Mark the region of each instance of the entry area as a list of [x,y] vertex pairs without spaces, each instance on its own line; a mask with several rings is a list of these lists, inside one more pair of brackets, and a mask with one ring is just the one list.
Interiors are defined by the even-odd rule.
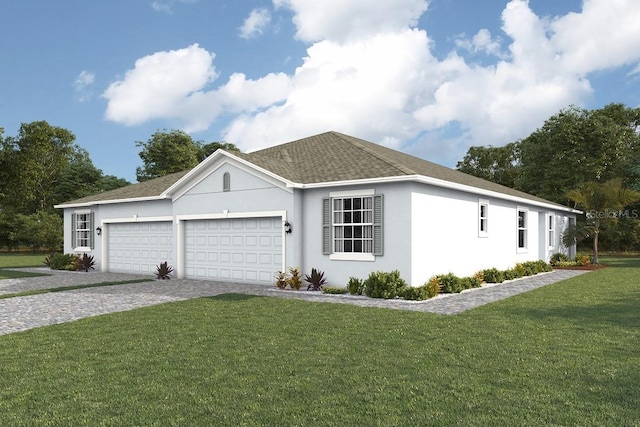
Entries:
[[250,283],[270,284],[274,282],[274,274],[283,268],[282,217],[260,217],[258,218],[247,218],[190,220],[184,221],[185,263],[185,274],[187,278]]

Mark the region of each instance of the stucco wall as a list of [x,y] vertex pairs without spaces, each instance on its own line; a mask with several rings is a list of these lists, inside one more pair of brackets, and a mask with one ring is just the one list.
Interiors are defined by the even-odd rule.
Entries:
[[[411,198],[412,222],[411,260],[412,266],[411,280],[414,285],[420,285],[434,275],[452,272],[459,276],[467,276],[486,268],[508,269],[520,262],[541,259],[547,261],[552,253],[568,249],[562,247],[560,236],[569,221],[566,213],[524,203],[519,203],[452,190],[424,185],[414,184]],[[517,247],[518,225],[517,209],[527,210],[527,241],[526,250]],[[480,199],[488,203],[488,233],[482,234],[479,229],[479,207]],[[555,223],[553,242],[549,243],[545,225],[549,214],[553,214]]]
[[[395,183],[374,185],[344,186],[319,189],[305,189],[302,202],[304,219],[303,229],[302,256],[301,267],[305,273],[309,273],[312,267],[324,271],[328,284],[336,286],[345,286],[351,276],[364,279],[373,271],[384,271],[399,270],[402,276],[407,281],[410,277],[411,270],[410,259],[410,210],[411,196],[406,185]],[[383,231],[384,239],[384,252],[382,256],[376,256],[374,261],[353,261],[331,260],[329,256],[322,253],[322,199],[328,197],[331,191],[369,190],[374,189],[376,194],[382,194],[384,198]]]

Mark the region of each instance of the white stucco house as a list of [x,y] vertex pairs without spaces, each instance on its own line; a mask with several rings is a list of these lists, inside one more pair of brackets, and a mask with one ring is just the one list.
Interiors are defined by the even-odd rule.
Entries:
[[564,252],[572,256],[576,248],[563,248],[560,233],[577,218],[579,211],[444,167],[379,145],[336,132],[328,132],[251,153],[217,151],[193,169],[72,201],[55,206],[64,210],[64,252],[91,253],[102,271],[153,274],[157,265],[165,261],[174,267],[177,277],[223,281],[272,284],[276,272],[295,265],[307,274],[313,267],[325,272],[328,284],[345,286],[350,276],[366,278],[370,272],[398,270],[407,282],[415,286],[421,285],[433,275],[451,272],[463,277],[490,266],[505,270],[520,261],[547,260],[554,252]]

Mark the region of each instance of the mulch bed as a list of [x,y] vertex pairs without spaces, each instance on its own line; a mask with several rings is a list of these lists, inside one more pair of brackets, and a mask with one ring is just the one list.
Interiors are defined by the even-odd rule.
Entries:
[[579,266],[574,266],[558,267],[554,266],[553,268],[555,269],[562,270],[586,270],[590,271],[592,270],[596,270],[608,267],[607,265],[603,264],[589,264],[591,265]]

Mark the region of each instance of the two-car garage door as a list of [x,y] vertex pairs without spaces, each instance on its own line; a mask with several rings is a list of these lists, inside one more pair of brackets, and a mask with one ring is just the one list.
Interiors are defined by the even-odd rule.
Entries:
[[282,244],[282,221],[280,217],[266,217],[264,218],[248,218],[193,220],[185,221],[185,271],[188,278],[219,280],[250,283],[273,283],[275,273],[282,268],[283,249]]
[[[281,217],[265,217],[263,218],[248,218],[189,220],[184,222],[184,265],[186,278],[205,279],[249,283],[273,283],[275,273],[283,268],[282,221]],[[164,261],[175,262],[174,251],[176,247],[173,236],[173,225],[171,221],[120,223],[109,224],[108,233],[108,271],[147,274],[153,273],[157,265]]]

